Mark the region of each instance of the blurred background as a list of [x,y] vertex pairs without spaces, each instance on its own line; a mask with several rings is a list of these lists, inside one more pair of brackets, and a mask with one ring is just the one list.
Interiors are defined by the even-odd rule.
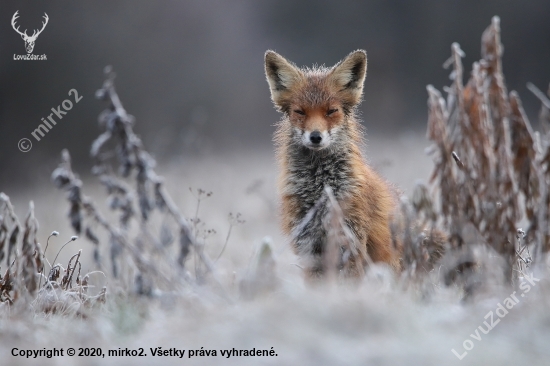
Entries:
[[[0,7],[0,190],[24,188],[33,183],[47,181],[63,147],[70,150],[77,170],[84,173],[90,170],[89,146],[98,133],[97,116],[106,106],[93,95],[103,82],[103,67],[112,65],[117,74],[116,86],[127,111],[136,117],[136,130],[142,137],[148,150],[161,162],[179,161],[181,157],[221,155],[236,151],[251,154],[261,151],[271,155],[273,125],[279,118],[271,103],[263,69],[263,53],[272,48],[300,66],[316,64],[331,66],[351,51],[360,48],[368,51],[368,71],[361,113],[371,142],[412,132],[423,135],[427,117],[425,85],[432,84],[439,89],[449,84],[448,73],[441,65],[449,57],[451,42],[459,42],[466,55],[464,61],[466,75],[480,55],[480,36],[494,15],[501,16],[502,40],[505,47],[504,70],[509,88],[519,91],[531,121],[535,123],[540,104],[524,87],[529,80],[545,91],[550,79],[550,0],[513,1],[491,0],[413,1],[326,1],[264,0],[218,1],[214,0],[158,1],[22,1],[2,0]],[[14,61],[13,54],[25,54],[24,43],[9,22],[17,9],[21,15],[17,22],[21,30],[39,28],[45,11],[50,22],[35,43],[34,55],[47,54],[47,61]],[[30,134],[51,111],[67,98],[70,89],[76,89],[83,98],[40,142],[35,141]],[[18,140],[27,137],[33,142],[33,149],[25,154],[17,149]]]

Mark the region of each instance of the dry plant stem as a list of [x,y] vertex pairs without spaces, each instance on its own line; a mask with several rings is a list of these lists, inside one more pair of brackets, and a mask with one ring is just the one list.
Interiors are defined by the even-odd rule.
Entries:
[[76,237],[74,237],[72,238],[61,247],[57,254],[52,263],[55,263],[58,257],[58,256],[64,247],[70,243],[71,242],[76,240]]
[[304,229],[312,219],[317,212],[321,209],[323,205],[325,205],[328,198],[324,195],[317,200],[317,201],[300,222],[295,228],[292,233],[292,239],[295,239]]
[[[332,226],[338,228],[344,232],[345,237],[346,241],[345,245],[350,252],[353,257],[357,257],[359,253],[357,249],[359,245],[355,236],[351,231],[344,221],[345,217],[340,206],[337,201],[330,186],[325,186],[325,193],[327,196],[331,206],[332,221]],[[372,264],[372,261],[368,255],[366,256],[368,264]]]
[[228,243],[231,233],[233,225],[231,222],[226,238],[226,239],[221,251],[220,252],[215,261],[216,262],[220,259],[224,252]]
[[[193,221],[193,226],[194,230],[193,233],[194,237],[198,237],[198,216],[201,200],[201,195],[199,191],[199,194],[197,198],[197,204]],[[194,262],[195,278],[199,277],[198,273],[200,273],[200,264],[197,264],[197,254],[196,256],[197,251],[195,251],[193,256]]]
[[[325,229],[327,232],[327,238],[325,247],[322,256],[322,260],[323,276],[329,281],[337,280],[339,267],[349,269],[349,263],[355,263],[357,256],[357,244],[352,237],[348,238],[346,234],[341,232],[347,227],[342,226],[344,217],[330,187],[326,186],[325,190],[330,206],[328,218],[325,222]],[[345,248],[342,254],[341,248]],[[362,267],[361,271],[357,271],[362,275]]]
[[464,165],[456,153],[456,152],[453,151],[452,154],[452,156],[460,170],[464,170],[465,169]]
[[[129,116],[123,107],[114,87],[114,74],[110,68],[106,69],[107,78],[104,83],[103,88],[97,93],[102,99],[110,101],[111,106],[115,115],[110,118],[114,121],[118,120],[123,124],[123,129],[132,153],[133,159],[141,170],[138,175],[143,180],[148,180],[153,183],[157,203],[166,208],[170,214],[180,227],[180,233],[186,237],[186,241],[195,249],[195,251],[210,272],[215,272],[213,263],[202,249],[203,246],[198,241],[196,235],[193,235],[189,222],[181,213],[168,193],[164,189],[162,177],[157,176],[151,167],[149,155],[144,150],[140,139],[134,133],[131,126],[134,117]],[[102,145],[113,136],[107,131],[95,141],[92,148],[92,155],[97,157]],[[182,251],[186,250],[182,247]]]
[[34,205],[33,201],[29,201],[29,211],[25,219],[21,249],[21,254],[19,264],[19,271],[24,282],[24,285],[29,294],[33,295],[38,288],[38,280],[36,276],[39,268],[41,268],[43,264],[42,259],[42,252],[39,244],[37,240],[38,222],[34,215]]
[[197,203],[194,216],[193,222],[193,226],[194,230],[193,232],[195,237],[199,236],[198,235],[198,217],[202,195],[202,191],[199,190],[198,196],[194,197],[197,199]]
[[[13,205],[12,205],[9,197],[4,193],[0,191],[0,203],[4,203],[4,209],[5,213],[3,216],[2,224],[2,228],[4,232],[4,237],[1,243],[0,252],[0,260],[7,256],[7,263],[10,263],[11,255],[15,247],[21,228],[18,217],[15,213]],[[6,250],[5,247],[4,249],[6,240],[8,245]],[[8,223],[6,219],[10,219]],[[7,226],[9,225],[11,229]]]
[[[72,284],[72,278],[77,264],[81,266],[79,261],[81,253],[81,250],[79,250],[78,253],[72,256],[69,261],[65,276],[64,276],[62,281],[62,285],[64,285],[65,289],[72,287],[71,282]],[[73,260],[73,259],[75,259],[75,264],[71,268],[71,264]],[[79,268],[79,274],[77,275],[77,279],[80,273],[80,267]]]
[[[57,236],[58,234],[58,232],[54,231],[49,235],[47,239],[47,243],[43,253],[43,257],[45,261],[47,261],[46,257],[45,257],[47,249],[49,245],[49,241],[52,236]],[[40,275],[39,288],[41,288],[41,284],[44,270],[44,263],[41,268]],[[51,264],[48,262],[51,271]]]
[[550,99],[538,88],[532,83],[528,82],[530,83],[527,83],[527,87],[541,102],[547,109],[550,109]]
[[206,266],[210,272],[215,273],[215,269],[214,264],[210,258],[204,253],[202,249],[203,245],[197,242],[197,238],[191,235],[190,226],[187,219],[182,215],[177,206],[161,184],[160,183],[156,191],[158,196],[166,206],[167,210],[178,224],[180,228],[185,234],[189,239],[191,244],[195,249],[198,255],[202,261]]
[[[547,135],[538,140],[523,110],[519,96],[515,91],[508,93],[502,71],[502,45],[500,41],[500,20],[496,16],[482,35],[482,60],[475,62],[468,82],[464,85],[461,58],[464,54],[456,43],[451,46],[452,57],[445,66],[453,66],[452,76],[453,84],[448,90],[447,101],[432,85],[428,86],[429,101],[428,138],[435,143],[438,151],[431,181],[436,181],[440,198],[440,209],[444,224],[449,228],[451,247],[457,249],[480,243],[472,237],[481,237],[484,243],[492,247],[504,257],[506,264],[504,270],[507,280],[514,281],[514,268],[521,260],[515,251],[517,224],[522,218],[527,219],[526,241],[542,245],[544,251],[550,249],[548,230],[548,185],[549,175],[547,167],[550,162],[550,150]],[[547,98],[533,86],[531,89],[545,105]],[[540,258],[539,251],[535,251],[535,258]],[[473,234],[467,235],[466,228]]]

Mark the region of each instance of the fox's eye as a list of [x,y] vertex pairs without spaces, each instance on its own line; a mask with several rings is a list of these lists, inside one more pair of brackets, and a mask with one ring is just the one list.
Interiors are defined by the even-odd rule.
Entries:
[[329,109],[327,112],[327,116],[329,116],[338,111],[338,109]]
[[300,115],[305,115],[305,112],[301,110],[294,110],[294,112]]

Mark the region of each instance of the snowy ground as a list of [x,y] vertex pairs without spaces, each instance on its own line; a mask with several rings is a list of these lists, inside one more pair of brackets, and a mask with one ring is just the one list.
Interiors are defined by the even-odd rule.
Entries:
[[[108,285],[108,303],[87,320],[37,314],[31,311],[4,312],[0,319],[0,352],[3,364],[26,365],[104,364],[279,365],[487,365],[549,364],[550,317],[547,312],[550,301],[550,287],[543,270],[534,274],[540,279],[527,294],[516,290],[519,301],[500,319],[496,310],[514,290],[495,285],[470,303],[462,303],[460,290],[444,287],[435,276],[430,291],[412,285],[405,289],[382,268],[375,268],[359,286],[351,287],[333,284],[316,288],[305,287],[295,258],[278,227],[275,186],[277,174],[272,149],[251,152],[243,151],[174,160],[160,165],[156,172],[165,176],[168,190],[187,217],[194,217],[197,202],[189,188],[212,191],[213,195],[201,202],[198,216],[206,229],[217,231],[206,239],[206,251],[214,259],[220,252],[229,228],[228,213],[240,213],[246,222],[233,228],[227,248],[217,265],[219,276],[229,294],[230,300],[211,295],[208,290],[199,288],[180,294],[164,293],[153,299],[130,296]],[[369,136],[367,149],[370,162],[381,173],[408,193],[416,180],[427,180],[431,171],[431,160],[423,151],[428,144],[421,133],[408,133],[389,137]],[[34,199],[42,241],[55,229],[65,237],[73,236],[66,219],[67,205],[63,194],[50,185],[29,183],[29,188],[10,194],[20,217],[24,217],[28,200]],[[270,240],[274,250],[276,281],[273,289],[252,299],[245,299],[239,285],[253,273],[258,247],[263,240]],[[64,348],[99,347],[104,351],[122,349],[143,350],[149,357],[62,357],[29,359],[11,354],[14,347],[26,350]],[[58,261],[64,263],[78,249],[83,248],[85,270],[92,270],[91,244],[80,239],[61,253]],[[273,350],[276,356],[221,356],[221,350]],[[104,195],[91,178],[84,178],[84,191],[104,208]],[[186,350],[183,358],[150,356],[156,348]],[[478,327],[485,329],[486,314],[493,311],[495,328],[484,334]],[[49,257],[63,244],[61,239],[53,244]],[[201,351],[216,350],[217,356],[201,356]],[[190,349],[196,354],[189,358]]]

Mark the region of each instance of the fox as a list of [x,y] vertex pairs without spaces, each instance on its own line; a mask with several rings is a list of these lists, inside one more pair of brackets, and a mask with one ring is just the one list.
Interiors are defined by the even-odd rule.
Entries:
[[327,195],[331,195],[340,207],[345,227],[353,235],[351,254],[344,258],[345,247],[340,248],[341,259],[337,267],[342,269],[344,260],[348,262],[346,277],[357,277],[363,276],[368,263],[383,262],[398,273],[402,267],[401,260],[402,246],[392,235],[392,222],[398,222],[399,208],[399,190],[388,182],[369,165],[362,152],[364,143],[363,130],[358,118],[357,109],[363,98],[363,85],[366,77],[367,57],[365,50],[356,50],[332,67],[300,68],[274,51],[268,50],[265,54],[265,73],[274,106],[283,116],[276,126],[274,139],[279,170],[279,188],[282,231],[291,238],[294,252],[306,262],[305,270],[309,278],[321,278],[326,271],[323,256],[327,251],[328,233],[324,224],[328,210]]

